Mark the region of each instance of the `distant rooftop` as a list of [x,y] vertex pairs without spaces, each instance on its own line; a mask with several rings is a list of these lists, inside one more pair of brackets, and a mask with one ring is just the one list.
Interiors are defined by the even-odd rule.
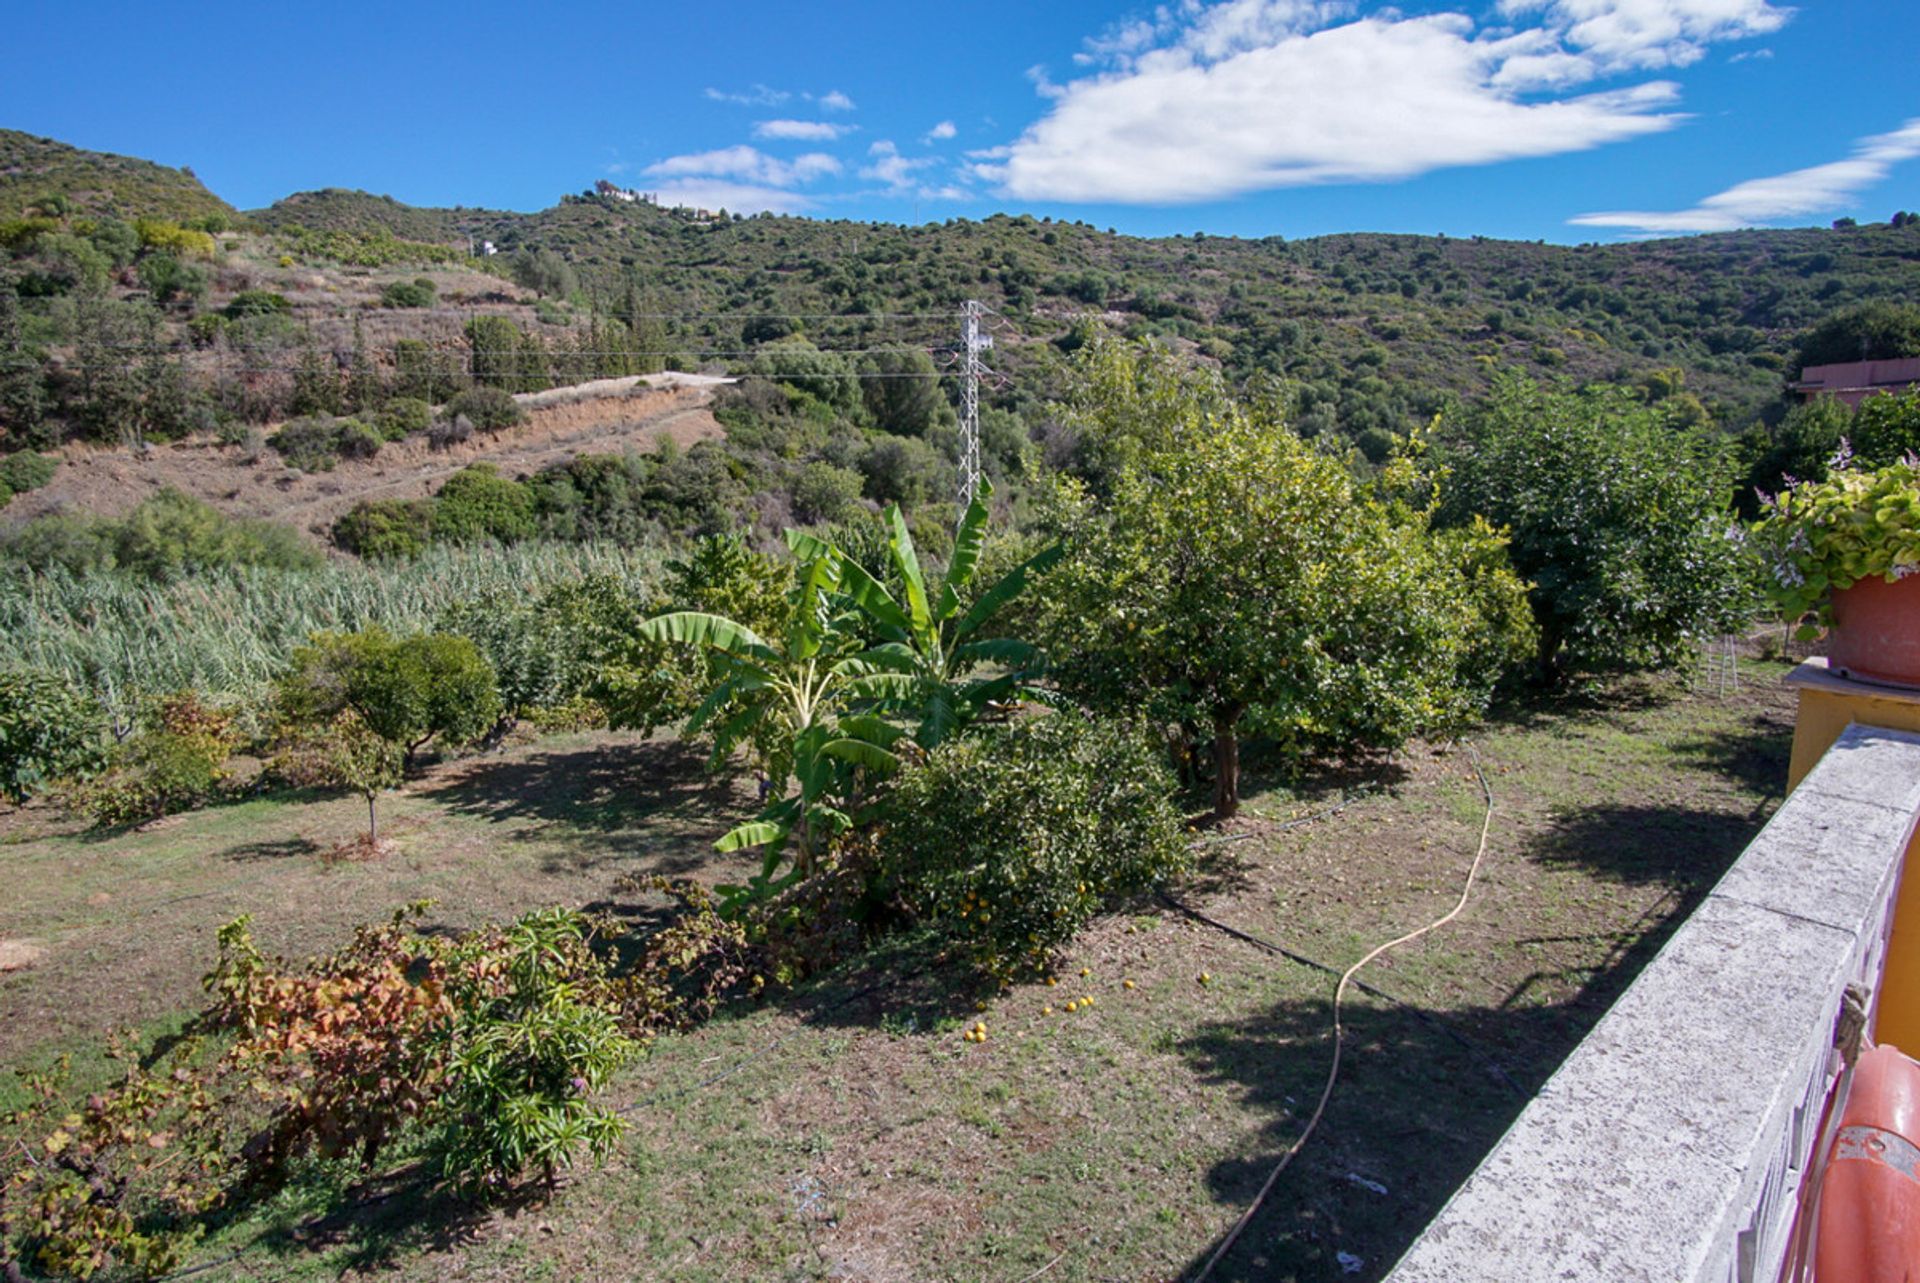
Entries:
[[1835,396],[1853,408],[1875,392],[1902,392],[1920,384],[1920,357],[1899,359],[1855,362],[1807,367],[1792,388],[1807,401],[1823,395]]

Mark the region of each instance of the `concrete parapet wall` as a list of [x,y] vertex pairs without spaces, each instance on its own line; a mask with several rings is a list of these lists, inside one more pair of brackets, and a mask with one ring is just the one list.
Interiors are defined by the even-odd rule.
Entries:
[[1567,1060],[1387,1277],[1390,1283],[1544,1283],[1548,1280],[1773,1283],[1785,1252],[1799,1183],[1837,1063],[1832,1037],[1846,985],[1878,980],[1903,860],[1920,817],[1920,735],[1855,726],[1845,731],[1721,881]]

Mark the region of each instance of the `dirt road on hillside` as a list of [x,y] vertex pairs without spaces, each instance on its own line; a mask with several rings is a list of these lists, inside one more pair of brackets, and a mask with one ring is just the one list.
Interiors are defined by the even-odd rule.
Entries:
[[448,476],[474,462],[492,462],[507,476],[524,476],[582,455],[654,450],[666,438],[682,448],[724,434],[711,412],[713,389],[725,381],[707,376],[672,374],[601,382],[522,397],[529,421],[494,437],[480,437],[444,450],[433,450],[422,437],[387,445],[370,461],[342,460],[332,471],[310,474],[283,467],[276,452],[197,440],[153,447],[143,456],[124,448],[68,446],[54,480],[44,489],[17,497],[4,511],[5,526],[56,510],[118,516],[162,489],[171,486],[234,516],[263,517],[285,522],[323,541],[334,522],[360,500],[428,497]]

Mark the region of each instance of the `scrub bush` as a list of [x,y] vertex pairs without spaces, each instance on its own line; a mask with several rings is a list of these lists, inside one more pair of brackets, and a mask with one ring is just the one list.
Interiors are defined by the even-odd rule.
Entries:
[[1088,721],[1075,714],[1060,713],[946,741],[919,766],[901,773],[884,807],[881,833],[882,877],[910,910],[951,936],[982,970],[1000,979],[1038,969],[1113,899],[1146,889],[1185,868],[1187,853],[1164,750],[1141,727],[1122,721]]

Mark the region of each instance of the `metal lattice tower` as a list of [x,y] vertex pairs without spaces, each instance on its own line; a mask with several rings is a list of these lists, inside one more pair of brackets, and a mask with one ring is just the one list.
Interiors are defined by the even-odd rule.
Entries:
[[963,517],[978,490],[981,477],[979,437],[979,385],[982,376],[988,372],[981,359],[981,353],[993,347],[992,337],[981,333],[980,321],[986,309],[979,302],[970,300],[963,307],[963,351],[960,461],[960,510]]

